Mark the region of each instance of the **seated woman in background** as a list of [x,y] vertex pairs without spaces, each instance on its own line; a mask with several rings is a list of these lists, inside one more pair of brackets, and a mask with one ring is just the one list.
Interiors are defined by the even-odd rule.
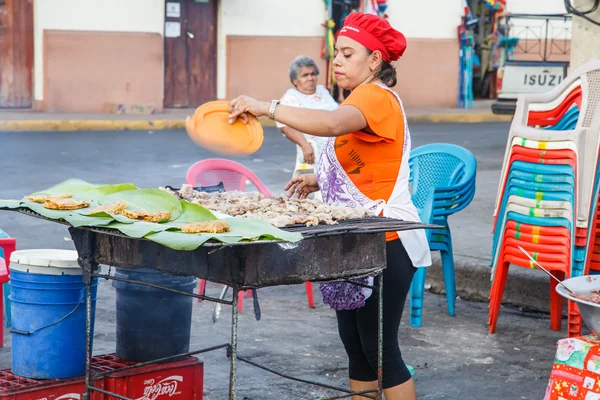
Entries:
[[[319,69],[314,60],[307,56],[298,56],[291,63],[289,69],[289,78],[294,87],[287,90],[281,99],[281,104],[290,106],[321,110],[334,110],[339,106],[323,85],[317,85]],[[316,172],[316,167],[322,150],[328,138],[309,135],[278,122],[277,126],[288,139],[297,145],[297,154],[293,177],[305,172]]]

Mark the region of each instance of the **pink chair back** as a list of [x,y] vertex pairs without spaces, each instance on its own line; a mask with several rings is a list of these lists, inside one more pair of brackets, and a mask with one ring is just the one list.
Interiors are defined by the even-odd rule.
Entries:
[[241,164],[234,161],[223,159],[207,159],[194,163],[188,170],[186,176],[186,183],[195,186],[209,186],[216,185],[223,182],[226,191],[245,191],[247,187],[247,179],[253,184],[259,192],[267,196],[272,196],[271,192],[251,170]]
[[0,284],[3,284],[8,282],[9,281],[9,277],[8,268],[3,258],[0,258]]
[[7,270],[9,268],[10,264],[10,257],[12,253],[16,250],[16,239],[12,238],[0,238],[0,246],[3,250],[3,256],[6,266]]

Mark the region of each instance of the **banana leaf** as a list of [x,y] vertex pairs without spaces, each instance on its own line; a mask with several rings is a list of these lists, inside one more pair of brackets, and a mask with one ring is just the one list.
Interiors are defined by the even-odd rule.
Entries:
[[[194,250],[211,239],[227,244],[247,241],[272,240],[296,242],[302,239],[302,235],[281,230],[264,221],[236,218],[226,218],[231,227],[231,232],[216,234],[190,234],[182,232],[179,228],[186,223],[216,220],[216,216],[203,206],[183,201],[168,193],[159,189],[137,189],[134,184],[95,185],[76,179],[70,179],[33,195],[73,194],[73,198],[90,201],[90,207],[77,210],[52,210],[44,208],[43,204],[33,203],[25,198],[21,200],[0,200],[0,209],[27,208],[49,219],[65,221],[75,227],[101,227],[118,230],[126,236],[138,239],[145,238],[177,250]],[[88,214],[91,208],[119,200],[126,201],[128,209],[150,211],[171,211],[170,222],[154,223],[129,219],[122,215],[115,215],[104,212]]]
[[225,219],[231,227],[231,231],[224,233],[186,233],[169,229],[164,231],[150,234],[145,238],[176,250],[194,250],[201,246],[209,240],[215,240],[227,244],[264,240],[282,240],[288,242],[297,242],[302,240],[302,234],[295,232],[287,232],[276,228],[267,222],[253,219],[237,218],[229,218]]
[[147,239],[176,250],[180,250],[191,251],[196,249],[208,241],[213,239],[225,244],[231,244],[244,241],[244,238],[240,236],[225,236],[221,234],[189,234],[181,232],[165,231],[150,234],[145,237]]
[[178,198],[171,194],[159,189],[138,189],[136,190],[126,190],[113,193],[104,197],[100,200],[100,204],[104,204],[121,200],[127,202],[127,208],[131,210],[141,210],[151,212],[166,211],[170,211],[171,215],[170,220],[176,220],[182,213],[182,207],[181,202]]
[[144,236],[148,239],[177,250],[194,250],[209,240],[215,240],[227,244],[248,241],[271,240],[294,242],[302,241],[302,235],[298,233],[284,231],[273,226],[266,221],[238,218],[228,218],[224,220],[230,224],[231,232],[212,234],[205,233],[197,234],[190,234],[170,229]]
[[22,202],[18,200],[0,200],[0,209],[13,209],[20,208]]
[[128,190],[135,190],[138,188],[133,184],[130,183],[118,184],[96,185],[77,179],[69,179],[42,191],[34,193],[33,195],[46,195],[73,194],[74,198],[82,200],[97,200],[105,196],[115,193]]
[[[44,208],[43,204],[33,203],[24,198],[21,202],[21,207],[26,207],[38,213],[46,218],[64,220],[77,227],[86,226],[92,227],[97,226],[105,226],[114,221],[126,224],[132,224],[136,222],[144,222],[130,219],[122,215],[115,215],[104,212],[87,214],[94,208],[100,205],[122,200],[128,204],[128,209],[150,211],[171,211],[171,219],[175,219],[181,214],[182,206],[179,199],[172,195],[159,189],[140,189],[130,190],[135,185],[127,184],[95,186],[91,188],[85,185],[83,181],[74,180],[74,184],[68,181],[36,194],[62,194],[67,193],[74,194],[73,198],[90,201],[90,206],[82,209],[74,210],[52,210]],[[81,188],[82,192],[75,192],[75,188]]]
[[79,213],[80,210],[53,210],[44,208],[43,204],[34,203],[29,201],[21,202],[21,207],[25,207],[47,218],[56,220],[65,221],[75,227],[93,226],[100,227],[105,226],[112,222],[113,218],[99,217],[90,217]]
[[69,179],[58,184],[46,189],[32,194],[33,195],[47,195],[70,194],[74,194],[89,191],[95,189],[97,186],[79,179]]
[[181,200],[182,211],[181,215],[177,218],[175,222],[187,223],[194,222],[201,222],[205,221],[216,220],[217,218],[214,214],[204,207],[198,204],[191,203],[185,200]]
[[155,223],[143,221],[136,221],[133,223],[122,223],[114,221],[107,225],[106,228],[115,229],[128,236],[129,237],[139,239],[147,236],[153,233],[161,232],[169,229],[173,230],[177,230],[178,228],[171,226],[167,224]]

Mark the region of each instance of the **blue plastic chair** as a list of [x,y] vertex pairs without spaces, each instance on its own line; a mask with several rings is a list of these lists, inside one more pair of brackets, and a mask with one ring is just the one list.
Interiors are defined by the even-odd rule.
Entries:
[[[544,195],[554,193],[563,197],[559,200],[568,201],[575,207],[575,189],[574,185],[564,184],[532,182],[514,178],[511,178],[509,173],[508,185],[506,188],[502,200],[502,204],[498,213],[499,217],[493,237],[492,252],[492,263],[495,258],[498,248],[498,243],[503,234],[505,222],[502,217],[506,214],[506,207],[508,202],[509,196],[515,194],[521,197],[537,200],[551,200],[548,198],[544,198]],[[544,218],[548,220],[546,226],[554,226],[551,220],[556,220],[560,218]],[[517,212],[510,211],[515,214]]]
[[[566,227],[571,233],[571,249],[575,248],[575,227],[567,218],[549,218],[539,217],[521,214],[510,210],[506,215],[506,217],[498,226],[501,232],[504,232],[504,228],[506,221],[511,220],[520,223],[537,226],[547,226]],[[495,262],[496,253],[494,252],[490,266],[493,266]],[[494,250],[503,244],[501,243],[496,243]]]
[[575,171],[570,165],[537,164],[520,161],[516,161],[511,164],[500,209],[498,213],[500,224],[496,225],[493,238],[491,266],[495,260],[498,247],[498,242],[504,231],[504,224],[501,220],[506,212],[506,207],[509,196],[514,195],[521,197],[538,200],[561,200],[571,202],[573,209],[575,205]]
[[548,130],[564,131],[571,130],[575,129],[580,115],[579,109],[578,109],[577,105],[573,105],[565,114],[557,124],[553,126],[549,126],[542,128]]
[[576,181],[574,168],[570,165],[550,164],[540,164],[521,161],[514,161],[511,165],[509,171],[494,233],[490,266],[495,264],[498,252],[502,245],[501,240],[504,234],[505,225],[508,220],[542,226],[567,226],[571,234],[571,240],[572,262],[571,275],[576,276],[583,273],[583,265],[582,258],[585,259],[585,250],[575,247],[575,227],[571,222],[563,218],[545,218],[522,215],[513,211],[506,215],[506,207],[510,196],[514,195],[524,198],[538,200],[553,200],[570,202],[573,209],[575,209]]
[[[426,274],[426,268],[417,268],[411,283],[410,295],[411,293],[410,304],[411,311],[410,322],[411,326],[415,327],[419,327],[421,323],[423,305]],[[423,207],[419,209],[419,216],[422,222],[428,224],[433,223],[433,201],[428,201]],[[431,244],[432,230],[425,230],[427,241]],[[444,269],[444,276],[445,284],[447,287],[446,281],[447,277],[450,278]],[[434,187],[430,189],[430,197],[433,198]],[[447,288],[447,303],[448,301],[449,291]]]
[[[447,220],[448,216],[462,210],[471,202],[475,193],[476,171],[477,163],[472,153],[460,146],[449,144],[429,144],[417,148],[412,151],[409,163],[411,170],[410,179],[412,183],[412,199],[419,212],[422,221],[441,225],[446,227],[441,235],[434,231],[427,232],[427,237],[432,251],[438,250],[441,254],[447,301],[448,312],[450,316],[455,316],[455,300],[456,296],[455,281],[451,234]],[[411,287],[411,326],[421,326],[426,268],[419,268],[415,274]]]

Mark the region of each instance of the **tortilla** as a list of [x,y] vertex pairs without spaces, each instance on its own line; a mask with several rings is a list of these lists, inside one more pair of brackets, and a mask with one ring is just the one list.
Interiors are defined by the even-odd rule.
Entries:
[[58,195],[51,195],[31,196],[27,197],[27,200],[37,203],[42,204],[46,202],[48,200],[59,199],[72,198],[74,194],[62,194]]
[[123,201],[119,200],[119,201],[108,203],[95,208],[91,210],[88,214],[93,214],[101,212],[105,212],[109,214],[121,214],[126,207],[127,207],[127,203]]
[[171,215],[170,211],[166,211],[150,212],[139,210],[129,210],[125,209],[121,211],[123,215],[128,218],[137,220],[141,220],[149,222],[161,222],[168,221]]
[[181,230],[186,233],[221,233],[230,232],[231,228],[229,224],[225,221],[221,220],[215,220],[217,221],[212,221],[198,222],[186,224],[181,227]]
[[48,199],[44,202],[43,206],[47,209],[60,210],[74,210],[89,207],[90,203],[89,201],[85,201],[68,198],[56,198],[52,199]]

